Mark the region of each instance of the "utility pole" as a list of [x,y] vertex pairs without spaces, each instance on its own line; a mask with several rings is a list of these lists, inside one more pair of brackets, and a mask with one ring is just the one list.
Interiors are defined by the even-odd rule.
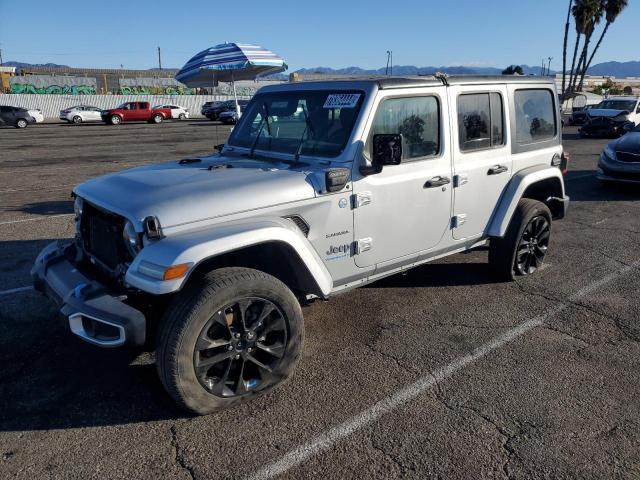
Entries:
[[158,60],[159,70],[162,70],[161,55],[161,50],[159,46],[157,48],[158,56]]
[[554,57],[548,57],[548,62],[547,75],[550,75],[550,68],[551,62],[553,58]]
[[388,49],[387,51],[387,59],[385,72],[385,76],[389,74],[389,65],[391,52]]
[[2,50],[0,47],[0,66],[2,66],[3,65]]
[[390,75],[393,76],[393,51],[390,51]]

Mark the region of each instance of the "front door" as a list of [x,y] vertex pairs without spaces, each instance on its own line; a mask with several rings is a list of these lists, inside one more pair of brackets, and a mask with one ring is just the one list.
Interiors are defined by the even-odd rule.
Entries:
[[447,101],[445,86],[426,89],[410,89],[400,96],[396,93],[382,91],[376,100],[375,115],[369,120],[361,165],[371,160],[371,149],[373,134],[402,134],[402,162],[397,165],[385,165],[380,173],[359,177],[359,170],[354,172],[354,228],[356,251],[355,262],[358,267],[406,262],[419,253],[437,247],[449,229],[451,208],[451,156],[448,141]]
[[449,98],[454,125],[452,130],[454,157],[454,198],[453,237],[457,240],[470,239],[481,236],[485,231],[502,194],[511,177],[512,169],[511,150],[507,112],[508,99],[506,85],[491,85],[490,88],[473,86],[452,86],[449,90]]

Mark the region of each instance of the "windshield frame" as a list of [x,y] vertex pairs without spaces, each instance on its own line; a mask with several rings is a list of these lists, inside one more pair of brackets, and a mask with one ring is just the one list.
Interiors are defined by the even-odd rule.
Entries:
[[[360,96],[355,107],[356,110],[352,126],[348,134],[340,145],[335,154],[314,153],[302,152],[299,157],[301,163],[312,163],[319,162],[326,163],[347,161],[343,157],[350,148],[354,137],[360,129],[359,125],[363,116],[368,109],[368,103],[371,97],[370,92],[358,86],[353,86],[349,88],[343,88],[330,85],[325,87],[309,89],[294,89],[268,90],[264,92],[259,92],[249,101],[244,110],[250,112],[257,108],[256,115],[249,119],[249,115],[243,114],[234,128],[225,146],[227,153],[236,150],[248,153],[251,149],[251,145],[238,144],[236,141],[239,133],[246,127],[246,123],[253,121],[262,109],[260,105],[269,99],[279,95],[299,96],[300,99],[306,94],[319,92],[326,95],[337,94],[359,94]],[[272,150],[262,148],[259,141],[254,151],[254,155],[266,158],[283,159],[288,161],[296,159],[296,151]],[[269,123],[273,122],[276,115],[269,115]],[[252,141],[255,137],[249,136]]]

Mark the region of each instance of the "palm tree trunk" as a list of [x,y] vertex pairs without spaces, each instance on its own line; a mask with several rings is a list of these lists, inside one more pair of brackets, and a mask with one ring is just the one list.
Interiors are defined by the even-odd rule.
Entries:
[[582,73],[578,87],[578,90],[582,88],[585,76],[593,60],[595,55],[599,48],[602,42],[604,37],[606,34],[611,22],[606,22],[605,26],[597,43]]
[[574,0],[569,0],[569,5],[567,17],[564,34],[563,53],[563,65],[562,88],[561,92],[564,97],[565,92],[566,80],[566,67],[567,57],[568,37],[570,25],[571,12],[571,8]]
[[586,59],[588,51],[588,47],[590,42],[591,35],[585,35],[585,41],[578,63],[577,69],[573,79],[573,91],[578,91],[577,87],[578,79],[582,72],[583,68],[586,63]]
[[575,70],[575,66],[578,48],[579,48],[580,38],[580,33],[578,32],[576,37],[576,41],[574,49],[572,64],[569,80],[568,93],[571,93],[571,87],[573,80]]

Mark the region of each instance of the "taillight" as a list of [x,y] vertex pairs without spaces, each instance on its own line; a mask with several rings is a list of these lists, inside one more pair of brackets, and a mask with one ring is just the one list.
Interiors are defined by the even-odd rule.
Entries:
[[566,175],[568,172],[568,164],[570,159],[570,155],[568,152],[564,151],[563,152],[561,156],[560,166],[559,167],[563,175]]

